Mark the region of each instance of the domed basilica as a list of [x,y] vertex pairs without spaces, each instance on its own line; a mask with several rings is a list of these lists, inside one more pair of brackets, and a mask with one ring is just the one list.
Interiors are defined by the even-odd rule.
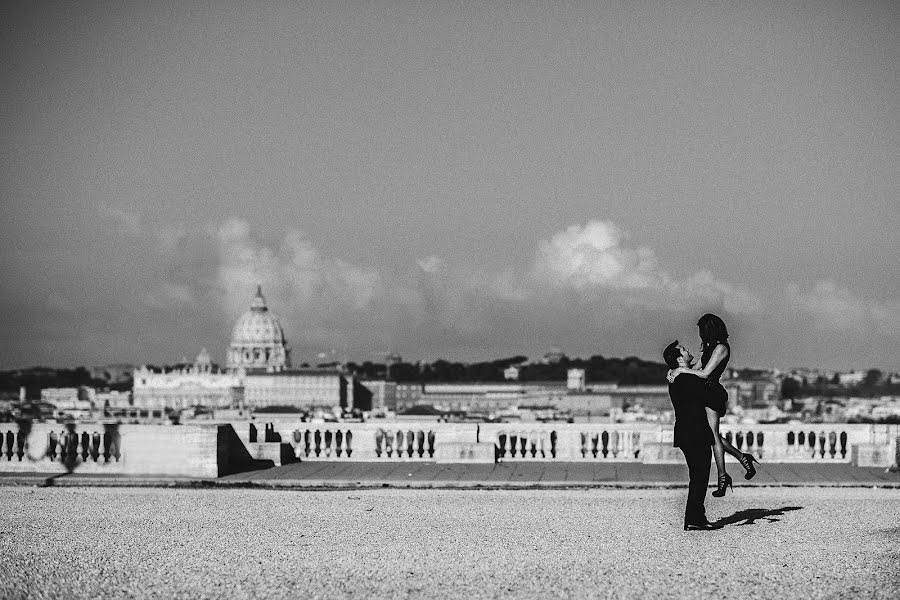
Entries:
[[177,410],[200,406],[222,409],[255,409],[274,406],[305,410],[317,408],[350,408],[354,406],[352,382],[338,369],[291,368],[290,351],[280,322],[269,310],[259,285],[250,307],[235,323],[227,353],[226,369],[222,372],[214,368],[209,354],[204,348],[193,365],[160,371],[144,366],[134,371],[133,403],[136,408]]
[[239,318],[234,327],[227,356],[227,369],[233,373],[243,368],[247,372],[259,371],[270,372],[279,372],[290,368],[290,352],[279,320],[269,311],[260,286],[257,286],[257,291],[248,311]]

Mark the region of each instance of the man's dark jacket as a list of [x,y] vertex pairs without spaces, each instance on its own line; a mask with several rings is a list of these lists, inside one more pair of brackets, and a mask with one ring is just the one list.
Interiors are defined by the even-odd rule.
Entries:
[[673,447],[711,446],[714,442],[713,433],[709,426],[703,402],[703,395],[706,391],[703,380],[695,375],[687,374],[679,374],[673,383],[669,383],[669,395],[673,405],[675,414],[674,437]]

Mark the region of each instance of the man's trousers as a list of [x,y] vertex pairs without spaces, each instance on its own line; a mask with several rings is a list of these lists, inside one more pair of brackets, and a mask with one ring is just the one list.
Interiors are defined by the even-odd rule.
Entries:
[[708,486],[711,466],[712,450],[710,445],[684,446],[681,449],[684,455],[688,466],[690,479],[688,495],[685,513],[685,524],[698,524],[707,522],[704,504]]

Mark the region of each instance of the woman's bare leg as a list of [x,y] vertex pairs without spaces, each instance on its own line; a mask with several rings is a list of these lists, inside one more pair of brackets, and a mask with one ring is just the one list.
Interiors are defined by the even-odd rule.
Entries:
[[720,435],[724,451],[731,455],[739,461],[744,453],[741,452],[726,439]]
[[707,407],[706,410],[707,419],[710,427],[712,429],[714,442],[713,449],[713,454],[715,459],[717,470],[717,475],[720,480],[725,475],[724,452],[723,440],[719,432],[719,414],[714,410]]

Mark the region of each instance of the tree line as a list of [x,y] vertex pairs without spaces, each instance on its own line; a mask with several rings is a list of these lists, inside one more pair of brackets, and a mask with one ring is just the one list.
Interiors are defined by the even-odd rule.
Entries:
[[586,359],[563,357],[557,361],[546,363],[528,363],[526,356],[516,356],[491,361],[468,363],[443,360],[417,364],[402,362],[389,364],[367,361],[360,363],[347,363],[347,370],[364,379],[387,379],[400,383],[460,382],[471,383],[507,382],[504,371],[514,365],[518,370],[518,381],[528,382],[541,381],[566,381],[569,368],[584,369],[587,383],[613,383],[621,385],[664,385],[667,368],[664,364],[645,360],[633,356],[624,358],[606,358],[598,354]]

